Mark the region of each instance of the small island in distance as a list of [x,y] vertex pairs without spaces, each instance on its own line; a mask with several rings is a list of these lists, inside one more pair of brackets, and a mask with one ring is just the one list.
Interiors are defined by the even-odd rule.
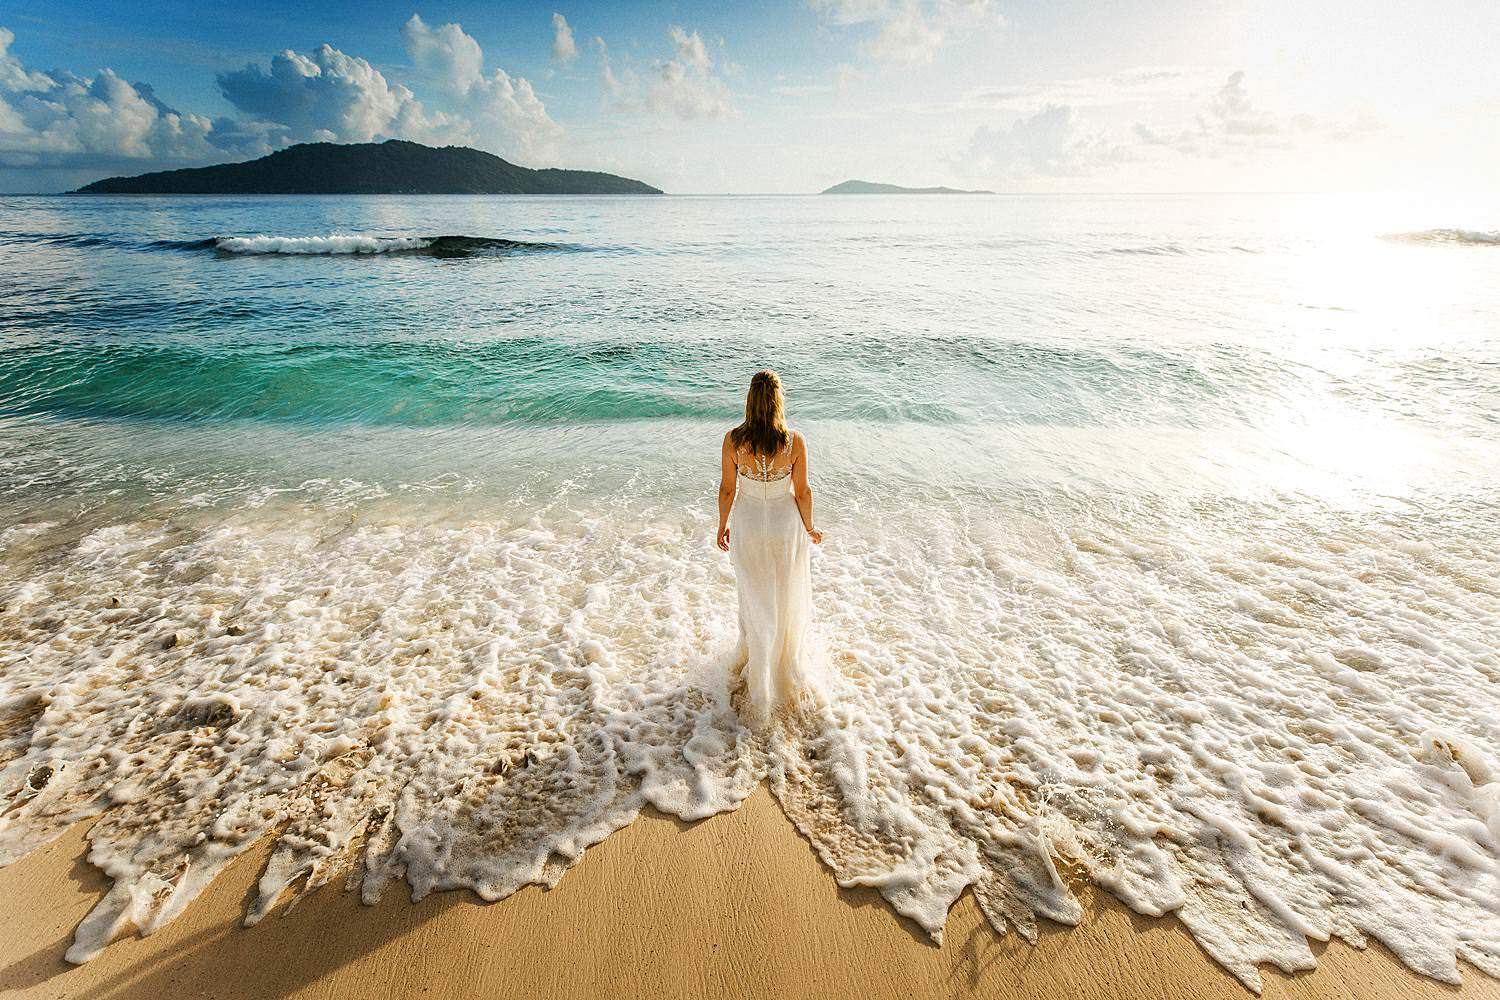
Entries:
[[919,188],[905,187],[893,184],[870,182],[850,179],[825,189],[821,194],[910,194],[931,195],[954,194],[995,194],[989,190],[963,190],[940,186]]
[[75,194],[646,194],[660,195],[664,192],[640,181],[601,172],[550,168],[529,169],[474,148],[451,146],[437,148],[402,140],[390,140],[380,143],[335,144],[326,142],[297,144],[254,160],[231,164],[153,172],[133,177],[112,177],[81,187]]

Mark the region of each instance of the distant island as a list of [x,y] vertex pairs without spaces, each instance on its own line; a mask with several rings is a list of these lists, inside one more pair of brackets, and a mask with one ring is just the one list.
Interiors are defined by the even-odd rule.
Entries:
[[658,194],[662,191],[643,182],[602,172],[522,167],[480,150],[454,146],[436,148],[400,139],[377,143],[339,144],[325,142],[297,144],[257,159],[241,163],[153,172],[133,177],[114,177],[90,183],[73,193],[82,194]]
[[915,188],[883,183],[879,183],[856,180],[848,180],[823,190],[821,194],[911,194],[930,195],[953,194],[995,194],[988,190],[963,190],[944,187],[933,187]]

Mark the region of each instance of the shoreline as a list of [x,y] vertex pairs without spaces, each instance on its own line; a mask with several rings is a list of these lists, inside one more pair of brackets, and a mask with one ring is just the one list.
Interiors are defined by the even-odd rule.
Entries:
[[[969,892],[951,910],[942,948],[933,945],[915,924],[898,916],[873,889],[841,889],[762,785],[736,810],[691,824],[651,811],[589,850],[553,890],[530,886],[503,901],[488,905],[469,892],[441,892],[413,905],[401,885],[392,885],[379,904],[365,906],[337,880],[288,910],[284,904],[253,929],[239,926],[270,847],[265,840],[236,861],[175,921],[149,937],[123,936],[85,966],[70,966],[61,959],[76,926],[110,882],[84,860],[86,823],[0,872],[8,932],[0,947],[0,989],[6,996],[103,998],[419,996],[554,997],[899,997],[952,996],[1048,998],[1249,997],[1254,995],[1208,957],[1175,919],[1137,916],[1099,889],[1079,890],[1086,917],[1076,929],[1042,921],[1038,945],[1029,945],[1013,932],[1000,939],[985,922]],[[1364,952],[1334,941],[1313,946],[1319,967],[1292,976],[1264,967],[1265,997],[1417,1000],[1453,996],[1500,1000],[1500,982],[1464,964],[1462,988],[1430,980],[1409,971],[1375,941]]]

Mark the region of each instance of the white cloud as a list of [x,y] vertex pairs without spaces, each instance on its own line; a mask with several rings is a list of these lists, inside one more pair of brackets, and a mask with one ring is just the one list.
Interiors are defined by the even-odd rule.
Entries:
[[982,176],[1010,178],[1037,175],[1056,177],[1078,176],[1129,159],[1128,151],[1122,146],[1112,143],[1101,133],[1085,130],[1071,105],[1049,105],[1033,115],[1019,119],[1006,128],[979,127],[975,131],[966,149],[956,160],[956,165],[965,172]]
[[577,56],[577,48],[572,30],[565,17],[560,13],[554,12],[552,16],[552,23],[554,31],[552,50],[554,59],[562,63],[569,63],[575,60]]
[[599,54],[601,79],[604,85],[606,102],[616,104],[625,100],[628,92],[632,89],[635,82],[632,74],[625,70],[623,76],[615,71],[609,55],[608,44],[600,37],[595,35],[594,42]]
[[1271,135],[1281,131],[1281,126],[1271,116],[1258,111],[1252,105],[1245,82],[1245,72],[1236,70],[1214,95],[1210,103],[1210,113],[1218,125],[1227,133],[1242,135]]
[[660,113],[669,112],[684,120],[704,118],[734,118],[738,114],[730,102],[727,88],[723,81],[713,70],[713,63],[698,31],[688,32],[678,26],[672,26],[668,32],[677,57],[657,64],[658,81],[651,88],[648,99],[651,109]]
[[608,47],[602,38],[594,38],[599,52],[607,106],[618,110],[670,115],[683,120],[736,118],[739,114],[731,101],[729,91],[701,35],[673,25],[667,33],[673,48],[673,58],[656,61],[646,78],[627,67],[616,70],[611,60]]
[[15,40],[14,32],[0,25],[0,92],[16,93],[30,91],[44,90],[52,85],[52,78],[48,74],[27,70],[8,50]]
[[65,71],[42,72],[26,67],[10,50],[16,36],[8,29],[0,27],[0,161],[9,166],[59,166],[125,169],[128,161],[155,159],[175,165],[223,158],[226,150],[237,152],[244,135],[216,132],[216,123],[204,116],[180,112],[160,101],[148,85],[129,83],[107,68],[88,78]]
[[[1124,136],[1113,137],[1101,130],[1089,128],[1074,104],[1051,103],[1002,127],[979,126],[952,165],[963,173],[997,179],[1069,178],[1104,173],[1127,163],[1158,171],[1169,168],[1176,158],[1231,159],[1239,169],[1273,161],[1261,159],[1301,148],[1328,150],[1327,144],[1359,137],[1379,127],[1370,118],[1326,118],[1305,114],[1280,114],[1257,107],[1243,72],[1234,72],[1199,91],[1197,114],[1187,107],[1178,111],[1176,123],[1165,125],[1135,122]],[[1203,82],[1202,71],[1184,67],[1133,70],[1116,76],[1041,84],[1034,87],[995,90],[967,99],[967,105],[1030,105],[1039,95],[1074,94],[1100,108],[1129,103],[1144,96],[1165,97],[1185,82]]]
[[514,152],[521,157],[535,160],[555,157],[563,130],[549,115],[530,82],[522,77],[511,77],[497,68],[491,75],[470,91],[471,105],[477,141]]
[[365,59],[348,55],[325,43],[308,55],[286,50],[271,59],[269,70],[252,63],[241,70],[220,74],[217,80],[222,95],[238,109],[257,118],[285,126],[291,139],[318,141],[367,141],[382,138],[440,139],[454,131],[452,122],[442,114],[429,115],[407,87],[390,82]]
[[414,14],[402,25],[401,34],[408,55],[416,65],[434,74],[449,91],[465,93],[483,78],[483,54],[478,42],[455,22],[431,28],[418,15]]
[[695,71],[706,73],[711,69],[712,63],[700,34],[696,31],[689,33],[679,26],[669,27],[668,33],[678,57],[684,66]]
[[930,62],[943,43],[944,33],[942,29],[930,23],[916,0],[908,0],[895,14],[884,21],[877,35],[866,46],[867,53],[875,58],[886,61],[917,64]]
[[499,67],[485,76],[482,51],[476,40],[454,22],[433,29],[414,13],[401,30],[408,54],[419,68],[431,73],[456,104],[454,124],[464,139],[508,155],[531,159],[554,156],[563,130],[550,117],[528,79],[511,76]]
[[1172,149],[1184,155],[1205,157],[1246,156],[1259,152],[1292,149],[1299,146],[1356,139],[1380,129],[1382,124],[1368,115],[1326,117],[1304,113],[1283,114],[1258,108],[1252,99],[1246,73],[1236,70],[1209,94],[1201,112],[1190,123],[1164,126],[1136,122],[1132,133],[1142,145]]

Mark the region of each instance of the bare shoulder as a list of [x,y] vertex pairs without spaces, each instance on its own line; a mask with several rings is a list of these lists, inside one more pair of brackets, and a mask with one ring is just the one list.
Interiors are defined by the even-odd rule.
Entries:
[[722,442],[722,449],[725,451],[733,451],[735,447],[733,436],[735,431],[731,429],[725,432]]
[[791,430],[790,435],[790,441],[786,441],[786,450],[792,460],[792,465],[799,465],[807,459],[807,439],[802,436],[801,430]]

